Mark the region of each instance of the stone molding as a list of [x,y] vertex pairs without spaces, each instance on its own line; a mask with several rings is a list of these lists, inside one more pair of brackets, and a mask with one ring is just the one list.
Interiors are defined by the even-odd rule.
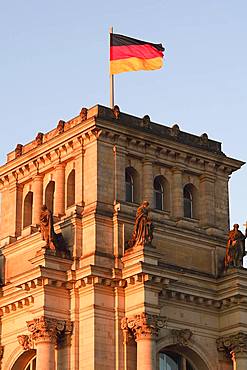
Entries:
[[164,298],[179,301],[183,301],[202,306],[206,308],[210,308],[219,310],[223,310],[232,307],[237,305],[235,304],[245,304],[246,306],[247,301],[247,297],[244,295],[240,294],[231,296],[223,299],[219,299],[211,298],[203,296],[196,295],[192,293],[183,291],[173,290],[170,287],[162,292],[162,295]]
[[243,355],[247,357],[247,334],[243,332],[239,332],[239,333],[225,337],[221,337],[216,340],[217,348],[218,352],[224,352],[225,356],[228,358],[238,357],[243,356]]
[[191,330],[186,328],[187,329],[179,329],[181,330],[172,329],[171,332],[172,335],[175,343],[176,344],[183,346],[187,346],[189,343],[193,334]]
[[26,297],[10,303],[6,305],[1,306],[0,309],[0,317],[11,313],[24,308],[30,306],[34,303],[34,297],[31,295]]
[[136,341],[143,339],[156,339],[158,336],[159,330],[166,324],[167,320],[166,318],[157,316],[158,315],[152,315],[144,312],[136,315],[132,318],[124,317],[121,322],[121,328],[123,331],[124,338],[124,342],[127,343],[129,338],[134,337]]

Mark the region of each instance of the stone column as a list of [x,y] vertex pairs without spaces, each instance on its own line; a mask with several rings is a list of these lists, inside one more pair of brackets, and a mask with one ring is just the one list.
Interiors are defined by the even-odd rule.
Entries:
[[153,206],[153,196],[154,192],[153,187],[153,168],[152,161],[148,159],[145,159],[143,165],[143,200],[147,200],[149,202],[151,209]]
[[183,195],[183,188],[182,179],[183,173],[182,169],[175,167],[177,168],[173,168],[173,173],[172,194],[172,210],[173,216],[176,220],[184,216]]
[[37,352],[37,361],[36,365],[38,370],[55,370],[55,347],[59,341],[59,337],[63,336],[66,329],[66,322],[57,320],[52,318],[47,318],[43,317],[27,322],[28,329],[30,332],[29,341],[33,342],[36,348]]
[[36,175],[33,180],[33,217],[32,217],[34,226],[35,225],[38,225],[40,222],[40,214],[41,208],[43,204],[43,175]]
[[246,370],[247,368],[247,334],[242,332],[239,332],[238,334],[232,335],[228,337],[222,337],[217,339],[217,347],[218,351],[223,352],[224,352],[226,357],[232,361],[233,369],[234,370]]
[[[71,364],[70,357],[71,339],[71,335],[73,330],[73,326],[71,322],[67,321],[65,325],[63,330],[57,334],[57,351],[58,349],[57,356],[57,369],[64,369],[69,370],[71,369],[70,362]],[[72,369],[73,370],[73,366]]]
[[165,320],[157,317],[159,316],[143,313],[138,315],[133,318],[129,319],[127,318],[123,318],[121,327],[122,327],[125,339],[128,334],[126,331],[128,328],[129,334],[133,335],[137,343],[137,370],[156,370],[156,342],[158,335],[159,329],[164,326]]
[[235,364],[235,369],[233,368],[235,370],[246,370],[247,368],[247,352],[246,350],[242,352],[241,351],[236,353],[235,354],[234,358]]
[[59,217],[64,215],[65,213],[65,163],[61,163],[56,166],[55,171],[55,198],[54,215]]
[[136,336],[137,348],[137,370],[156,370],[156,339],[151,332],[147,332]]

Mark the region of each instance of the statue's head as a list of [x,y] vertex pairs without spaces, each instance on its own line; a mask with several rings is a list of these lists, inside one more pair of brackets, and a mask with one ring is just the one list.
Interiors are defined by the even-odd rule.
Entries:
[[239,229],[239,225],[238,224],[234,224],[233,226],[234,230],[238,230]]
[[149,206],[149,202],[147,201],[143,201],[142,205],[146,208]]
[[42,204],[41,211],[46,211],[47,210],[47,206],[44,204],[43,206]]

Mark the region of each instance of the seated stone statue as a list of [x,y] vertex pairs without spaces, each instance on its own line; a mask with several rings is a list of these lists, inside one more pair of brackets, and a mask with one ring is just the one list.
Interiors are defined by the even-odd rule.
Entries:
[[243,258],[245,255],[245,241],[246,237],[239,229],[239,225],[234,223],[233,228],[233,229],[229,231],[227,244],[226,248],[226,252],[224,264],[225,264],[225,269],[229,268],[230,267],[241,267],[243,263]]
[[136,214],[134,229],[131,239],[129,240],[127,244],[126,249],[139,245],[143,246],[152,244],[153,236],[153,231],[154,227],[151,221],[148,216],[149,210],[148,205],[149,207],[149,203],[145,200],[138,208]]

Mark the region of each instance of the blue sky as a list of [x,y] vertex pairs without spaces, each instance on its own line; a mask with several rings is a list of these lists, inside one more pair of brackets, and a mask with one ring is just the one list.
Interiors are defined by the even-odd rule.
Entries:
[[[44,0],[40,1],[30,0],[0,0],[0,111],[1,145],[0,162],[3,163],[7,152],[11,151],[18,143],[25,143],[33,139],[39,130],[45,132],[55,127],[59,119],[66,120],[78,114],[82,106],[89,107],[96,104],[109,105],[108,46],[108,29],[112,24],[115,32],[154,42],[162,42],[166,49],[166,61],[163,70],[148,72],[124,73],[116,77],[116,102],[123,111],[139,116],[149,114],[152,120],[170,126],[176,121],[182,130],[200,135],[206,131],[210,138],[223,142],[223,151],[228,155],[243,160],[247,160],[246,140],[247,136],[247,77],[246,73],[247,59],[246,41],[247,37],[247,4],[245,0],[210,0],[204,1],[188,0],[118,1]],[[231,197],[231,223],[236,222],[242,225],[247,217],[247,199],[246,195],[247,171],[246,166],[232,177],[230,189]]]

